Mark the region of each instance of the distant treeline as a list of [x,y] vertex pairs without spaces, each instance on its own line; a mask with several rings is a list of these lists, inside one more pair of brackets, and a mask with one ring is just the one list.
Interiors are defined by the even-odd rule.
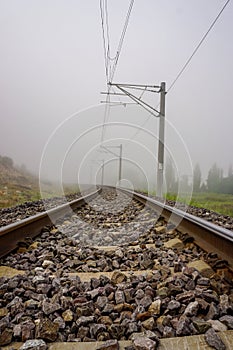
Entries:
[[[224,177],[223,174],[223,169],[219,167],[215,162],[210,169],[209,168],[207,179],[203,182],[201,171],[199,164],[196,165],[193,171],[193,176],[192,180],[193,184],[193,192],[213,192],[218,193],[233,194],[233,168],[230,164],[228,171],[228,175]],[[175,168],[170,158],[168,158],[166,162],[165,173],[167,192],[171,192],[178,193],[178,186],[184,190],[189,189],[191,185],[189,179],[188,175],[182,175],[178,182],[178,177],[175,171]]]

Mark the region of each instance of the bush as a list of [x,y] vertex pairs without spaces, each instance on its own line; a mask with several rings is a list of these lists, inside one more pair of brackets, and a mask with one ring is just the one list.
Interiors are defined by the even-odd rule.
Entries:
[[12,159],[10,157],[4,156],[5,157],[0,156],[0,163],[5,166],[8,167],[12,168],[14,164]]

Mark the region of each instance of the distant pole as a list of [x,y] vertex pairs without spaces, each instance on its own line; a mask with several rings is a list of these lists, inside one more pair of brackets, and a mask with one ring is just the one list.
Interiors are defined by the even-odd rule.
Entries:
[[156,195],[161,198],[162,198],[163,192],[162,188],[163,186],[164,164],[164,139],[165,119],[165,103],[166,87],[166,83],[162,81],[161,85],[160,96],[160,109],[159,126],[159,130],[158,151],[158,158],[157,179],[157,188]]
[[101,180],[101,184],[103,187],[104,181],[104,160],[102,160],[102,167]]
[[122,144],[120,144],[120,148],[119,163],[119,185],[122,178]]

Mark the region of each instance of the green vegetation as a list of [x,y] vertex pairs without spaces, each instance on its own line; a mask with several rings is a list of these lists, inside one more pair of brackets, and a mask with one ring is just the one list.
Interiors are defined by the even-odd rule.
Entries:
[[8,186],[1,187],[0,194],[0,208],[9,207],[15,206],[23,203],[27,201],[35,201],[40,199],[40,195],[39,190],[31,188],[23,188],[19,186],[8,184]]
[[38,180],[26,170],[26,167],[22,168],[15,166],[13,161],[10,157],[4,156],[0,156],[0,208],[14,206],[22,203],[28,201],[32,201],[39,200],[40,196],[38,184]]
[[192,193],[192,198],[190,203],[187,203],[187,200],[183,197],[179,197],[176,199],[176,195],[174,194],[168,194],[166,195],[166,199],[177,200],[179,202],[185,203],[194,206],[211,210],[224,215],[228,215],[233,217],[233,195],[229,194],[213,193],[206,192],[202,193],[201,192],[197,193]]
[[[36,201],[42,198],[41,197],[38,178],[33,175],[28,171],[24,165],[19,167],[14,165],[13,161],[10,157],[2,156],[0,154],[0,208],[11,207],[21,204],[28,201]],[[57,185],[47,181],[43,185],[43,198],[49,198],[57,196],[62,196],[63,194]],[[72,193],[79,192],[79,189],[77,185],[65,185],[64,188],[65,196]]]
[[[36,201],[42,199],[41,195],[40,190],[38,185],[34,185],[30,187],[22,186],[9,183],[3,187],[0,185],[0,208],[12,207],[23,203],[29,201]],[[56,186],[51,184],[43,194],[43,199],[56,197],[56,196],[60,197],[64,194],[60,192]],[[65,195],[67,195],[79,192],[78,186],[72,185],[74,186],[65,185],[64,188]]]

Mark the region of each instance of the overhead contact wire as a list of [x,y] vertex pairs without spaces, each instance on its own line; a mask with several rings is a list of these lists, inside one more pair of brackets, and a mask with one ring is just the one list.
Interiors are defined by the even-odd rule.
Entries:
[[167,91],[168,92],[171,90],[184,71],[187,67],[194,56],[197,52],[200,47],[203,43],[210,32],[214,26],[228,4],[229,4],[230,0],[227,0],[226,2],[214,20],[207,31],[204,35],[199,43],[196,47],[193,52],[184,65],[181,70],[171,84]]
[[[111,87],[108,83],[112,81],[114,77],[119,58],[123,44],[128,25],[131,12],[134,4],[134,0],[131,0],[128,11],[126,17],[125,23],[120,38],[116,55],[113,61],[113,65],[111,68],[110,59],[111,61],[110,52],[110,43],[109,28],[108,13],[107,0],[105,0],[105,7],[101,0],[100,1],[101,18],[104,44],[105,58],[105,62],[106,74],[108,88],[108,93],[106,97],[106,104],[104,114],[104,120],[101,137],[101,143],[103,143],[104,139],[105,128],[107,121],[109,118],[109,114],[110,110],[109,106],[110,100],[110,94]],[[106,23],[106,36],[105,33],[105,29],[104,27]],[[105,10],[105,16],[104,13],[104,8]],[[106,43],[107,40],[107,45]]]
[[[207,37],[210,32],[213,28],[227,6],[231,0],[227,0],[226,2],[206,32],[194,50],[191,55],[186,62],[169,87],[167,91],[167,93],[172,89],[177,81],[183,73],[195,55]],[[145,126],[151,117],[152,116],[149,116],[140,127],[141,127]],[[136,133],[130,138],[132,139],[142,130],[140,129],[136,131]]]

